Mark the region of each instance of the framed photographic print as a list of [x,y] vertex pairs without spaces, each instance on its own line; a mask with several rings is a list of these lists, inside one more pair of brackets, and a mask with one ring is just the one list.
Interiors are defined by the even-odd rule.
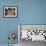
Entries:
[[17,7],[15,6],[4,6],[4,15],[3,13],[4,17],[16,17],[17,15]]
[[[19,24],[18,27],[18,42],[21,42],[22,40],[26,40],[37,41],[46,41],[46,24]],[[23,41],[23,42],[24,42],[25,41]]]

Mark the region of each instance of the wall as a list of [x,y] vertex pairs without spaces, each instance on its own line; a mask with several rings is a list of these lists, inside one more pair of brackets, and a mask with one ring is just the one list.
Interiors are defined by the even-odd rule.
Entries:
[[[12,32],[16,32],[16,36],[18,34],[17,31],[18,33],[17,29],[18,17],[16,18],[3,18],[3,6],[16,6],[17,8],[17,2],[19,1],[15,0],[17,1],[13,0],[0,0],[0,44],[7,44],[9,42],[8,37],[9,33]],[[15,43],[19,43],[18,42],[17,38],[18,39],[17,37]]]
[[[18,30],[17,29],[17,25],[20,24],[46,24],[46,0],[0,0],[0,44],[7,44],[8,42],[7,35],[8,37],[9,32],[16,32],[17,35]],[[18,16],[15,18],[3,18],[3,6],[9,6],[9,5],[13,6],[11,5],[16,6],[18,7]],[[16,44],[18,42],[16,39]]]
[[22,23],[27,24],[46,24],[46,20],[45,22],[46,16],[46,0],[20,0],[19,3],[19,16],[20,20],[19,18],[20,22],[18,23],[24,24]]

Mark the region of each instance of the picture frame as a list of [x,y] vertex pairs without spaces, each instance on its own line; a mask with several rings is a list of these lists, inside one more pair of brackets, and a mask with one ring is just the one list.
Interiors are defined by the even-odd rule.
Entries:
[[7,17],[5,18],[9,17],[12,18],[13,16],[13,18],[16,17],[17,17],[17,7],[15,6],[4,6],[3,9],[3,17]]
[[[25,38],[23,38],[21,39],[22,36],[22,33],[21,32],[24,30],[24,31],[27,31],[28,30],[28,36],[26,40],[31,40],[31,41],[46,41],[46,24],[18,24],[18,42],[21,42],[22,40],[25,40]],[[33,32],[32,34],[31,32]],[[23,35],[24,37],[25,35]],[[23,33],[24,34],[24,33]],[[38,35],[39,35],[39,36]],[[30,37],[29,37],[30,36]],[[32,36],[33,36],[33,37]],[[38,38],[39,37],[39,38]]]

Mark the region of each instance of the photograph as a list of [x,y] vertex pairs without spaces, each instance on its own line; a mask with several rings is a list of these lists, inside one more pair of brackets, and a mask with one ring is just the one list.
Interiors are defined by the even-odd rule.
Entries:
[[19,24],[18,27],[18,33],[20,33],[20,38],[19,36],[20,41],[24,40],[28,41],[26,40],[30,41],[28,40],[35,41],[46,41],[46,25],[35,25],[31,24],[33,25],[29,24]]
[[16,17],[17,15],[17,7],[13,6],[5,6],[4,9],[4,17]]

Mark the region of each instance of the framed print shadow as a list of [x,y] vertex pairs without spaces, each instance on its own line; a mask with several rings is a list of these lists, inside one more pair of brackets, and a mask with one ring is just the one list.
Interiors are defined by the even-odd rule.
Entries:
[[15,6],[4,6],[3,9],[3,16],[6,17],[17,17],[17,7]]

